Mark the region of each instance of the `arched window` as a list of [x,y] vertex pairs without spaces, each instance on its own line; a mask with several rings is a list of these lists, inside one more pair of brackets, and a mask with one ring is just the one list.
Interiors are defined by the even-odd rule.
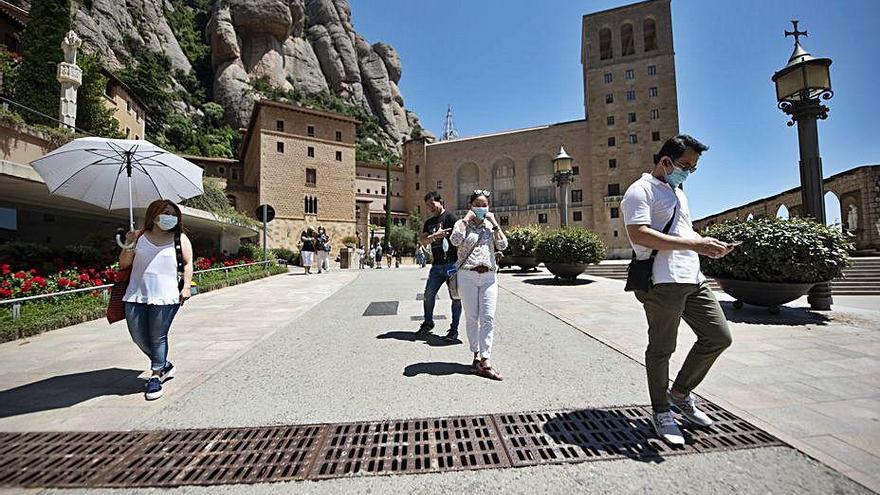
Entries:
[[473,163],[465,163],[459,167],[457,175],[457,187],[458,209],[467,209],[469,196],[479,187],[479,171],[477,165]]
[[513,161],[508,158],[501,158],[495,162],[493,166],[492,187],[492,204],[495,206],[512,206],[516,205],[515,189],[515,167]]
[[840,199],[834,191],[827,191],[824,196],[824,202],[826,221],[826,225],[837,228],[838,230],[842,230],[842,220],[843,216]]
[[776,214],[776,217],[782,219],[786,219],[786,220],[790,218],[790,214],[788,209],[786,205],[784,204],[783,204],[778,207]]
[[633,31],[633,25],[630,23],[624,23],[621,27],[621,36],[622,56],[633,55],[635,52],[634,40]]
[[554,189],[554,185],[552,181],[553,173],[553,166],[551,156],[544,154],[533,157],[529,162],[528,170],[529,178],[529,204],[540,204],[551,203],[555,201]]
[[607,60],[613,58],[612,37],[612,32],[610,28],[602,28],[599,33],[600,51],[600,60]]
[[657,41],[656,24],[655,19],[644,19],[643,26],[643,32],[644,48],[645,52],[657,49]]

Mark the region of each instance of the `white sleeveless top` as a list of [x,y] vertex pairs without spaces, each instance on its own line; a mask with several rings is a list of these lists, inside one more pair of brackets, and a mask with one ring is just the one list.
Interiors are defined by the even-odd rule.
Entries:
[[180,304],[180,293],[178,289],[177,262],[175,250],[173,242],[162,246],[155,246],[145,235],[141,235],[137,240],[134,260],[128,286],[123,299],[126,302],[143,303],[153,305],[161,305]]

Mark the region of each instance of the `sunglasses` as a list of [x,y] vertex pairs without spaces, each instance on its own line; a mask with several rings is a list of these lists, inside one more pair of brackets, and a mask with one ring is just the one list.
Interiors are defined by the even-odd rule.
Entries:
[[491,195],[490,191],[486,190],[476,189],[472,192],[477,195],[481,195],[487,197],[487,199]]

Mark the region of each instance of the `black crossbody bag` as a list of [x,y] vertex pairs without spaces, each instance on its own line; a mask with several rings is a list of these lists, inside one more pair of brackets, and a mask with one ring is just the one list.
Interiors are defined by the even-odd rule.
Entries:
[[[651,290],[653,286],[652,274],[655,258],[659,251],[655,249],[651,253],[650,258],[643,260],[638,260],[634,249],[632,253],[632,260],[628,267],[626,284],[624,290],[629,292],[637,290],[647,292]],[[677,214],[678,205],[676,205],[672,216],[661,232],[667,235]]]

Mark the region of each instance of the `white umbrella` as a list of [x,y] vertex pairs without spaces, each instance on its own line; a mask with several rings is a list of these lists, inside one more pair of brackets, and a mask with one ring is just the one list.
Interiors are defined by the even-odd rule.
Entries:
[[177,202],[203,194],[202,176],[203,170],[198,166],[147,141],[88,137],[76,139],[30,163],[45,181],[50,193],[78,200],[108,209],[108,210],[129,208],[130,229],[134,230],[133,209],[146,207],[154,200],[167,199]]

